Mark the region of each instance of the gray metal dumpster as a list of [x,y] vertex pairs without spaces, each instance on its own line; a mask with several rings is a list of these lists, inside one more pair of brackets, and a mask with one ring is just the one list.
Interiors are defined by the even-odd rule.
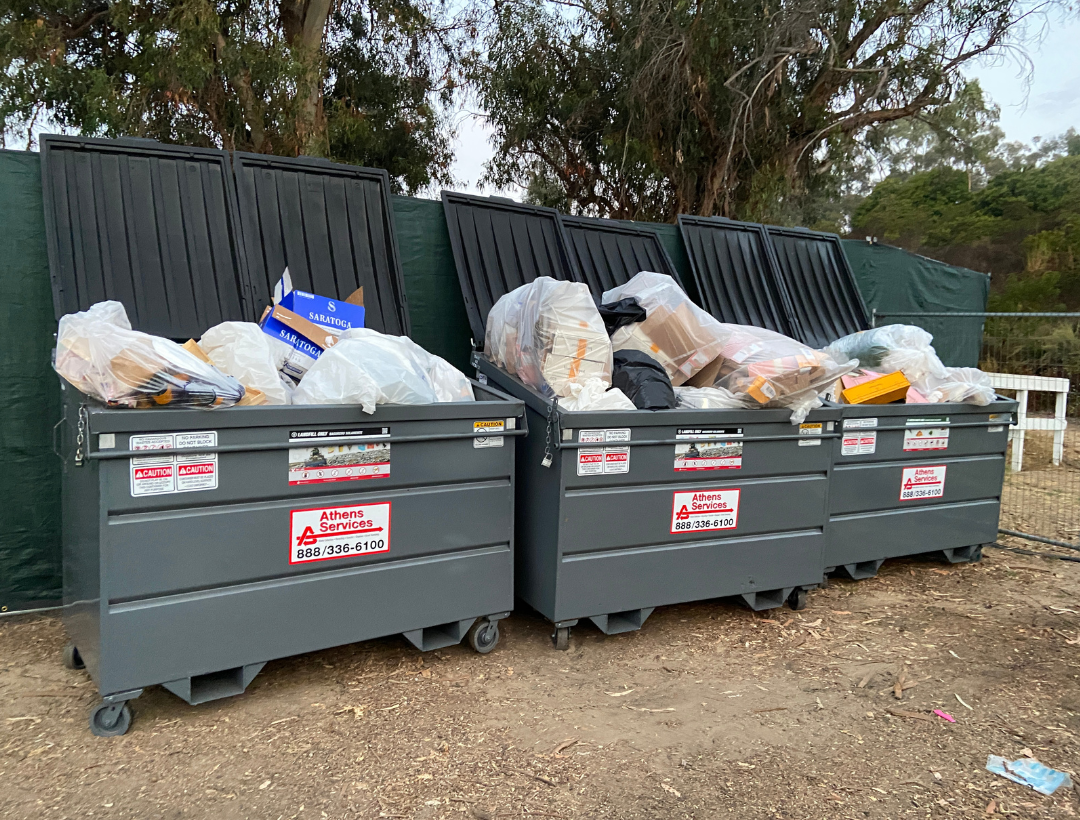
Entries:
[[[570,628],[585,618],[609,635],[638,629],[657,605],[739,595],[754,609],[805,604],[807,590],[820,584],[832,441],[838,434],[839,409],[816,410],[803,426],[792,426],[788,410],[693,410],[568,412],[477,355],[473,358],[482,379],[524,402],[531,436],[518,441],[516,592],[519,597],[555,624],[555,646],[566,649]],[[483,338],[487,311],[505,292],[540,275],[584,282],[576,261],[568,265],[559,215],[550,210],[475,197],[443,193],[452,245],[476,340]],[[618,268],[618,258],[635,259],[631,254],[606,253],[603,270],[614,282],[625,281],[636,272]],[[586,247],[588,224],[575,220],[576,243]]]
[[[986,407],[961,404],[842,405],[842,436],[834,442],[834,460],[825,551],[826,572],[839,571],[855,579],[874,576],[885,559],[932,552],[951,562],[980,560],[983,545],[996,539],[1009,427],[1017,402],[1002,398]],[[768,226],[766,230],[774,249],[778,269],[791,296],[804,341],[820,345],[870,326],[869,317],[838,238],[833,234]]]
[[[514,449],[505,439],[524,435],[522,403],[476,383],[476,402],[380,407],[370,416],[357,407],[267,406],[206,410],[106,408],[64,385],[64,414],[55,444],[63,462],[64,621],[72,643],[64,652],[68,665],[87,668],[104,697],[89,718],[95,735],[122,735],[131,724],[129,701],[157,683],[193,704],[241,693],[268,660],[398,633],[424,651],[468,640],[479,652],[491,651],[513,602]],[[254,319],[235,217],[227,154],[152,144],[45,138],[43,176],[57,314],[88,307],[96,298],[118,297],[135,317],[174,337],[198,336],[204,328],[201,304],[213,321]],[[397,269],[393,242],[383,245],[374,275],[383,295],[394,293],[384,280]],[[348,225],[352,239],[364,239],[364,228],[353,219]],[[140,288],[172,296],[139,301]],[[193,309],[185,296],[194,290],[206,298]],[[87,206],[58,192],[78,191]],[[372,204],[386,207],[385,187]],[[388,316],[400,315],[389,296]],[[171,217],[155,224],[154,213]]]
[[874,576],[885,559],[934,552],[951,562],[979,561],[983,545],[996,540],[1009,427],[1018,404],[1004,397],[985,407],[963,404],[934,404],[848,405],[842,407],[842,436],[834,441],[834,460],[825,551],[826,572],[839,571],[856,580]]

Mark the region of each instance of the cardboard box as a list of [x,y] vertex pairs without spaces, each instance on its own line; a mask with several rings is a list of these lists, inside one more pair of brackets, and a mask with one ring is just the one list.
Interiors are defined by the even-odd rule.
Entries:
[[904,399],[911,385],[902,372],[897,371],[844,389],[841,394],[843,401],[849,404],[885,404]]
[[359,288],[343,301],[329,298],[298,290],[291,290],[282,297],[278,305],[311,323],[340,332],[356,327],[364,327],[365,311],[363,304],[363,288]]
[[663,366],[674,386],[680,386],[716,359],[721,354],[722,342],[712,333],[698,322],[689,304],[684,302],[672,309],[662,304],[650,310],[645,321],[621,328],[612,337],[614,350],[635,349],[650,355]]
[[335,332],[327,328],[315,324],[279,304],[266,309],[258,322],[263,332],[288,344],[294,352],[282,367],[282,372],[298,382],[324,350],[333,345],[338,340]]

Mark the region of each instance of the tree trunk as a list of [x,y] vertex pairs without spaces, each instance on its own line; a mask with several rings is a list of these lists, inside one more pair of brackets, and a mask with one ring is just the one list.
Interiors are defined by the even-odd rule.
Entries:
[[323,107],[323,57],[322,46],[332,0],[282,0],[279,11],[282,26],[288,43],[296,59],[307,65],[297,90],[297,120],[296,124],[297,150],[301,153],[311,155],[324,155],[328,149],[325,117]]

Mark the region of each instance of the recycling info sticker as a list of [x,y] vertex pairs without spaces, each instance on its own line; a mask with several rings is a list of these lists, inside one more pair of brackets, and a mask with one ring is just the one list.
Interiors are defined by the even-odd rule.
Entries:
[[670,532],[674,534],[690,532],[737,529],[740,489],[727,490],[707,490],[687,492],[674,492],[671,525]]

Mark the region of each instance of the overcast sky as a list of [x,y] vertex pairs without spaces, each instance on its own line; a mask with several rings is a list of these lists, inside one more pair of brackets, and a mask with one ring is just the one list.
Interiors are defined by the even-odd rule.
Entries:
[[[1026,47],[1033,66],[1025,81],[1029,66],[1014,58],[990,61],[970,67],[968,75],[979,79],[990,99],[1001,107],[1000,124],[1008,139],[1029,142],[1035,137],[1056,136],[1071,127],[1080,128],[1080,15],[1074,14],[1067,18],[1053,17],[1031,33],[1035,41]],[[458,190],[478,192],[476,184],[483,173],[483,164],[491,155],[488,133],[482,122],[466,116],[460,123],[453,172],[459,183]]]

